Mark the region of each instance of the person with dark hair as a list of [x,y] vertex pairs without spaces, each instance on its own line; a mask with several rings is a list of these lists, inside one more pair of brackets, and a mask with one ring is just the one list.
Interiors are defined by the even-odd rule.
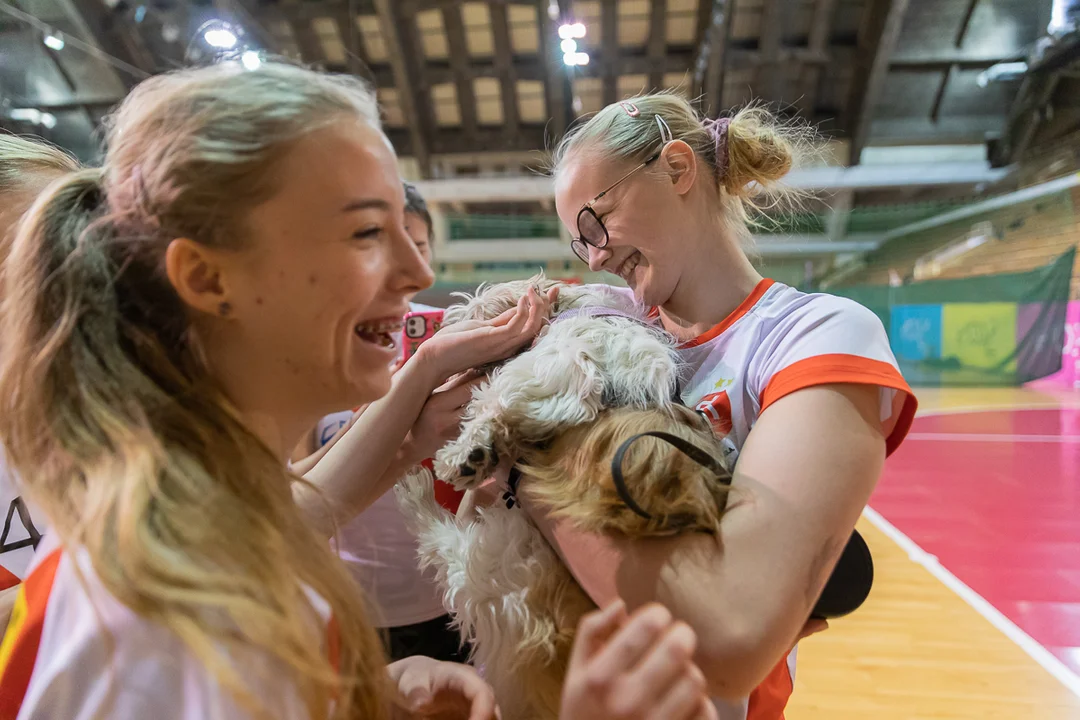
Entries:
[[414,184],[404,182],[406,205],[406,228],[426,262],[431,266],[433,259],[434,223],[426,202]]
[[[466,658],[458,632],[450,627],[451,619],[444,608],[431,572],[422,572],[418,565],[416,539],[407,528],[393,493],[387,492],[375,501],[361,514],[341,527],[337,537],[337,548],[342,559],[365,591],[376,612],[373,620],[381,630],[391,659],[422,655],[441,660],[464,662]],[[405,195],[405,229],[422,257],[430,265],[433,222],[425,201],[415,186],[407,182],[403,184]],[[323,417],[293,456],[298,461],[327,447],[349,426],[357,413],[348,410]],[[449,427],[456,425],[456,407],[446,406]],[[433,310],[437,308],[413,302],[410,297],[410,311]],[[471,385],[465,385],[459,393],[462,404],[468,400]]]

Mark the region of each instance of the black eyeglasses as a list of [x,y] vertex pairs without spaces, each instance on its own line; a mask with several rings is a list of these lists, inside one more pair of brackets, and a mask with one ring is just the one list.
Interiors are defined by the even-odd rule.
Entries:
[[571,247],[577,257],[587,264],[589,260],[588,245],[601,250],[609,243],[609,234],[602,220],[593,208],[594,204],[633,175],[659,158],[664,148],[673,139],[671,130],[661,116],[656,115],[655,119],[660,128],[662,143],[657,151],[596,196],[582,207],[576,218],[578,237],[571,241]]

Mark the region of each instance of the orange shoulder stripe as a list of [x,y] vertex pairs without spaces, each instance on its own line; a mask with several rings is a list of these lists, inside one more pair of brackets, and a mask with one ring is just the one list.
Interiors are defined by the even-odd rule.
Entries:
[[913,392],[896,367],[886,362],[852,354],[824,354],[800,360],[777,372],[769,381],[761,395],[761,412],[781,398],[799,390],[827,384],[848,384],[871,385],[898,390],[906,395],[901,408],[886,442],[887,455],[892,453],[900,445],[910,428],[917,408],[917,401]]
[[52,552],[30,573],[21,586],[4,639],[0,647],[0,720],[15,720],[27,692],[41,640],[49,598],[62,554],[59,548]]

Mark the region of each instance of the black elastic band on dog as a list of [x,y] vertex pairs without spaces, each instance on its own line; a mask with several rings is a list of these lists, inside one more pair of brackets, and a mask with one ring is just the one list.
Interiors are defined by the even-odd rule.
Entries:
[[625,454],[633,443],[644,437],[652,437],[665,441],[686,455],[692,460],[714,473],[719,481],[726,485],[730,483],[730,479],[721,464],[705,451],[680,437],[660,431],[650,431],[633,436],[622,443],[614,455],[611,466],[613,483],[620,498],[634,513],[647,520],[651,520],[654,517],[634,500],[626,484],[622,468]]
[[507,484],[508,489],[503,495],[503,499],[508,509],[513,508],[517,502],[516,496],[521,478],[521,471],[515,464],[510,470],[508,475]]

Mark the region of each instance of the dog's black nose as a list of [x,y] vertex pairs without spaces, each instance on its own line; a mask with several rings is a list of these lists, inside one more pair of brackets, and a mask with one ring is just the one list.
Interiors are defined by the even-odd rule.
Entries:
[[468,461],[472,463],[478,463],[484,460],[486,455],[485,451],[481,448],[474,448],[470,453],[468,457]]

